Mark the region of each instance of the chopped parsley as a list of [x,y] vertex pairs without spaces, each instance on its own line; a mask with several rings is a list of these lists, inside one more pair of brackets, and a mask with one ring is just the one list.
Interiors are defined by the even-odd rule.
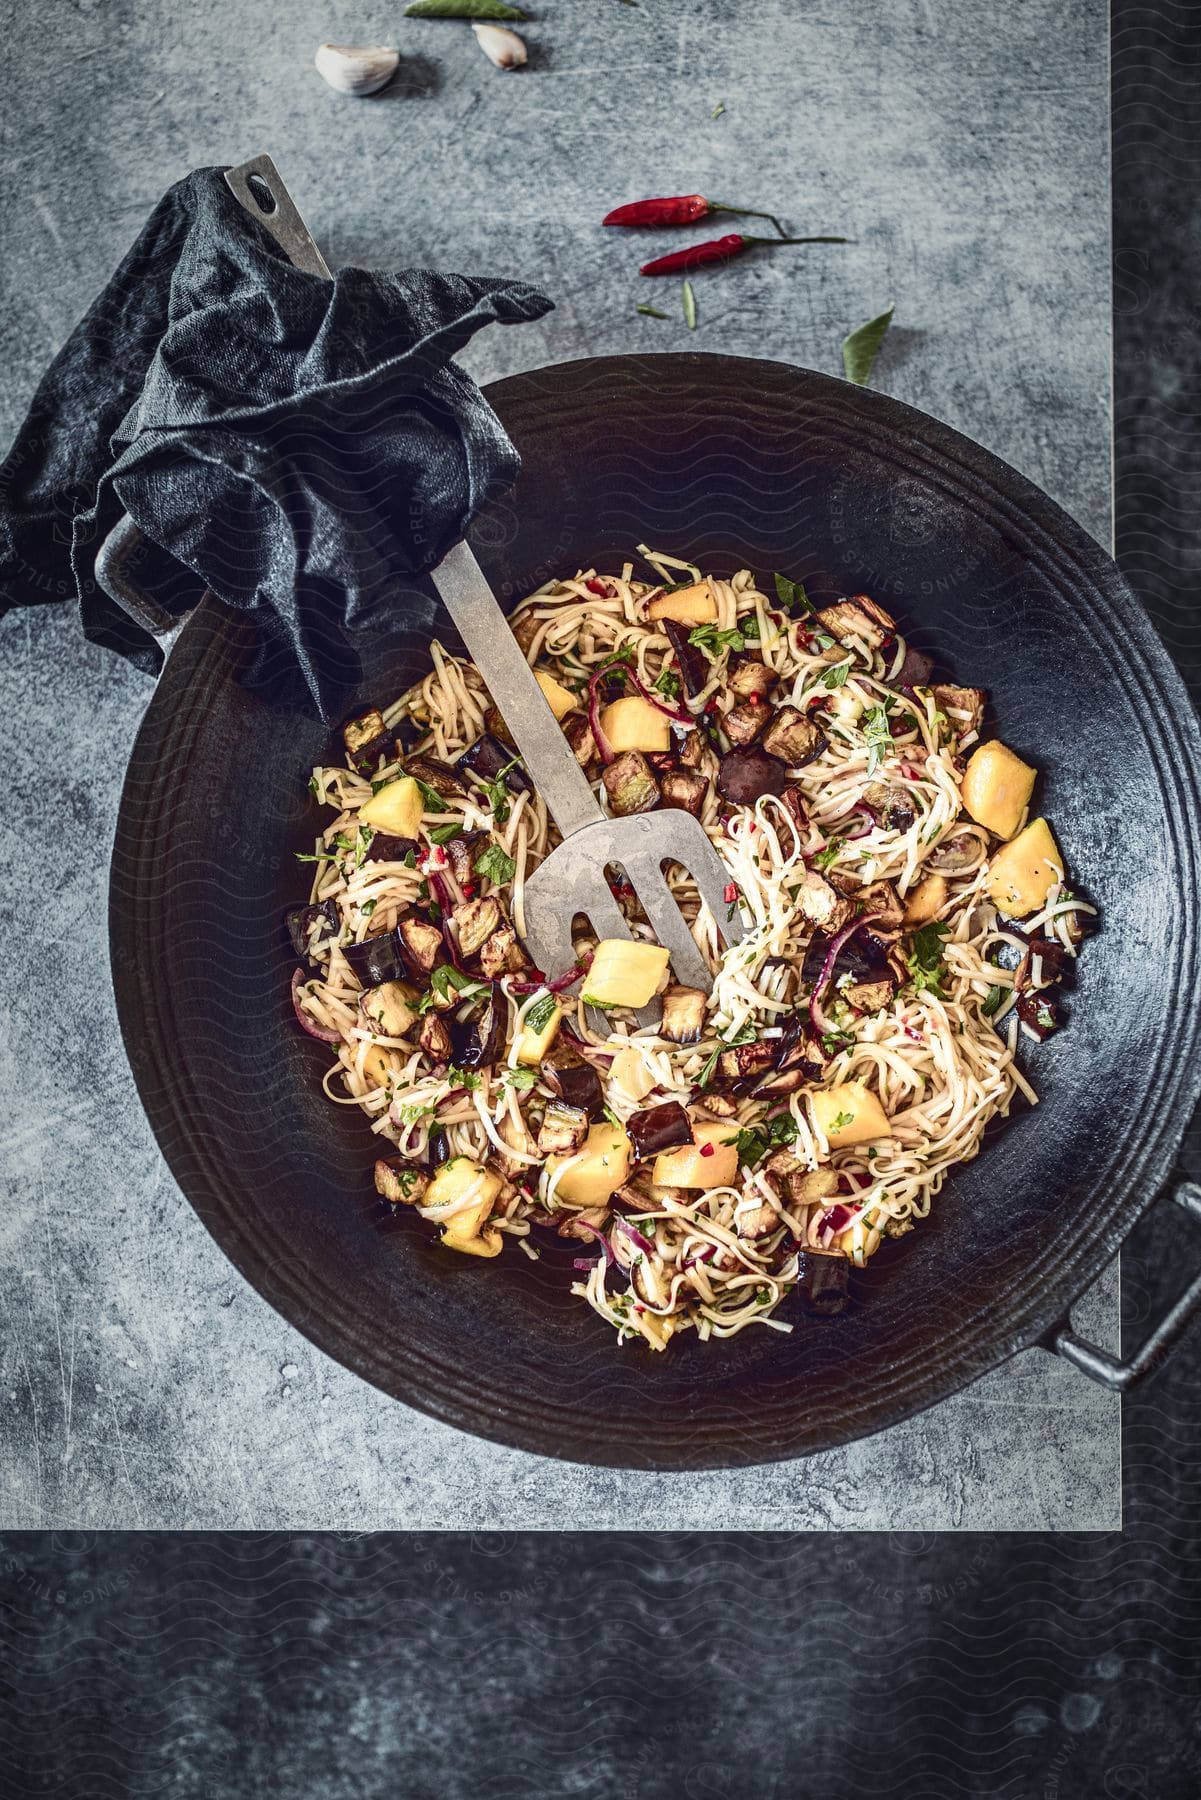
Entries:
[[814,856],[813,863],[817,869],[824,871],[830,868],[836,860],[846,840],[841,837],[836,836],[829,839],[821,851]]
[[506,1073],[504,1078],[507,1084],[514,1089],[520,1091],[528,1090],[536,1084],[538,1077],[537,1071],[529,1067],[520,1066],[509,1069]]
[[717,1046],[706,1061],[697,1079],[698,1086],[706,1088],[714,1073],[718,1060],[724,1049],[753,1042],[757,1034],[754,1025],[748,1021],[735,1033],[721,1038]]
[[721,630],[714,624],[708,623],[695,627],[689,632],[688,643],[699,648],[713,661],[730,648],[741,652],[745,647],[745,633],[737,627]]
[[477,1073],[467,1070],[452,1064],[448,1066],[447,1079],[453,1087],[461,1087],[470,1092],[478,1090],[481,1084],[481,1076]]
[[360,908],[361,912],[364,917],[370,917],[373,913],[378,903],[376,899],[371,899],[364,903]]
[[425,804],[424,810],[436,814],[444,814],[449,810],[445,798],[435,789],[417,777],[411,777],[416,780],[423,797]]
[[679,676],[672,670],[664,669],[653,684],[655,690],[662,693],[669,698],[677,698],[681,690],[681,684]]
[[740,627],[745,641],[749,643],[761,641],[761,630],[758,615],[750,615]]
[[511,881],[516,871],[516,862],[499,845],[491,844],[485,848],[475,860],[474,867],[477,873],[499,885]]
[[852,1112],[840,1112],[832,1119],[830,1129],[833,1130],[840,1130],[853,1123],[856,1115]]
[[503,824],[508,820],[511,811],[509,790],[505,781],[506,774],[519,763],[519,757],[515,754],[498,772],[495,778],[483,783],[494,822]]
[[873,773],[879,768],[887,749],[892,749],[893,743],[886,709],[882,705],[869,708],[865,714],[864,731],[869,752],[867,769],[868,775]]
[[942,985],[947,973],[942,953],[942,942],[951,928],[943,922],[931,922],[919,928],[913,935],[912,947],[906,958],[915,993],[929,992],[937,998],[946,998]]

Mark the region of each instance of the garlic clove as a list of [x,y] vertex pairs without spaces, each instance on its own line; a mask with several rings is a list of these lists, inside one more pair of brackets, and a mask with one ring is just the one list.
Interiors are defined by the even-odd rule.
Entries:
[[511,69],[527,64],[527,51],[524,42],[516,33],[508,29],[489,24],[473,23],[472,29],[482,50],[494,65],[503,69]]
[[393,77],[399,64],[399,51],[391,47],[348,47],[324,43],[318,47],[314,60],[317,70],[328,84],[337,91],[361,97],[378,91]]

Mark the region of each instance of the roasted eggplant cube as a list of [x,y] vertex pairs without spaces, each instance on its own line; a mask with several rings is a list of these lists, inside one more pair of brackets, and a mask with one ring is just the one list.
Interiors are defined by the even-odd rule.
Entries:
[[543,1061],[540,1072],[544,1081],[551,1087],[556,1096],[570,1106],[584,1112],[590,1122],[598,1122],[604,1114],[604,1092],[597,1070],[581,1060],[558,1060],[552,1052],[552,1057]]
[[912,699],[915,687],[928,685],[934,667],[933,658],[907,644],[901,664],[893,679],[893,685]]
[[816,871],[808,871],[803,879],[796,896],[797,907],[805,918],[831,936],[851,921],[854,911],[853,903],[834,888],[832,884]]
[[485,732],[456,759],[454,769],[468,772],[484,782],[492,782],[502,777],[507,788],[512,792],[532,791],[532,783],[523,766],[516,761],[512,744],[489,732]]
[[376,1159],[374,1167],[374,1184],[376,1192],[392,1205],[404,1204],[415,1205],[421,1200],[428,1185],[428,1176],[399,1155]]
[[780,1221],[780,1215],[770,1203],[763,1201],[759,1205],[737,1215],[735,1221],[735,1228],[738,1236],[746,1238],[757,1238],[766,1235],[776,1229]]
[[905,919],[905,908],[890,880],[880,880],[860,889],[857,897],[865,914],[875,915],[877,925],[884,930],[899,930]]
[[1043,1041],[1062,1025],[1058,997],[1047,992],[1039,991],[1022,995],[1017,999],[1016,1010],[1023,1027],[1037,1040]]
[[800,768],[816,758],[826,746],[827,740],[818,725],[811,719],[794,707],[786,705],[774,711],[761,740],[763,749],[778,759],[790,769]]
[[882,829],[900,832],[908,831],[915,823],[916,811],[911,792],[899,784],[871,783],[863,791],[862,802],[875,823]]
[[456,929],[459,951],[463,960],[469,960],[477,955],[486,941],[502,924],[502,910],[498,900],[490,895],[466,901],[453,909],[451,919]]
[[507,1007],[490,998],[480,1015],[464,1020],[454,1019],[450,1021],[453,1063],[459,1068],[473,1070],[491,1066],[503,1055]]
[[757,660],[741,660],[731,667],[726,678],[726,685],[739,700],[748,700],[756,696],[761,700],[765,700],[778,679],[775,673]]
[[721,726],[733,747],[743,747],[755,741],[763,731],[772,714],[767,706],[751,704],[749,701],[735,706],[721,716]]
[[987,696],[985,690],[956,686],[948,684],[936,684],[932,690],[937,708],[946,715],[956,735],[961,737],[980,730]]
[[586,769],[598,761],[599,753],[588,717],[584,713],[574,712],[566,716],[562,722],[561,728],[580,766]]
[[675,1044],[691,1044],[699,1041],[703,1032],[707,997],[704,991],[684,986],[671,986],[664,995],[662,1002],[662,1020],[659,1030],[660,1036]]
[[694,1142],[692,1124],[682,1105],[673,1100],[632,1114],[626,1122],[626,1131],[631,1143],[635,1162],[642,1162],[661,1153]]
[[319,973],[323,966],[312,957],[311,945],[314,938],[320,941],[338,937],[339,917],[336,904],[333,899],[289,910],[285,915],[285,924],[293,952],[299,961],[312,973]]
[[419,1037],[419,1045],[422,1052],[434,1063],[450,1062],[453,1052],[451,1035],[447,1023],[432,1010],[423,1021]]
[[604,771],[603,778],[611,810],[616,816],[625,816],[649,811],[659,803],[660,793],[659,786],[643,754],[638,751],[628,751],[617,757]]
[[404,982],[388,982],[366,990],[360,1001],[360,1011],[365,1020],[381,1035],[392,1038],[401,1038],[409,1031],[416,1018],[415,1003],[417,997],[414,989]]
[[685,693],[690,697],[694,697],[703,691],[711,677],[711,665],[701,650],[689,642],[689,627],[669,619],[659,621],[672,649]]
[[473,832],[448,841],[444,848],[451,871],[456,881],[461,885],[473,883],[476,879],[475,858],[489,841],[487,832]]
[[849,1303],[849,1281],[851,1265],[848,1258],[841,1253],[823,1254],[807,1249],[799,1253],[797,1261],[797,1289],[803,1309],[813,1317],[834,1317],[845,1311]]
[[548,1104],[537,1136],[537,1148],[541,1155],[570,1155],[580,1148],[588,1132],[588,1118],[583,1110],[555,1099]]
[[738,1046],[722,1053],[718,1060],[718,1071],[724,1081],[736,1084],[741,1084],[755,1079],[775,1063],[778,1046],[778,1041],[760,1041]]
[[702,815],[709,784],[706,777],[684,770],[668,770],[661,778],[660,783],[662,806],[683,810],[698,818]]
[[708,747],[703,733],[696,727],[688,727],[672,722],[671,735],[677,762],[682,769],[694,771],[701,767]]
[[481,967],[484,974],[489,980],[494,980],[507,973],[517,973],[529,966],[529,960],[518,940],[513,925],[502,917],[502,924],[484,941],[479,953]]
[[401,918],[396,929],[405,956],[414,972],[421,977],[427,976],[445,957],[445,944],[441,929],[425,914],[413,910]]
[[844,644],[853,638],[867,643],[874,648],[879,647],[887,636],[895,632],[895,620],[881,607],[866,595],[856,595],[816,612],[816,622],[819,628]]
[[891,1003],[895,990],[895,985],[890,979],[882,978],[878,980],[858,983],[853,982],[838,990],[840,996],[856,1011],[867,1013],[879,1012]]
[[733,804],[752,806],[759,799],[768,795],[782,795],[788,785],[787,766],[757,743],[748,747],[733,749],[722,757],[718,767],[716,783],[718,793]]
[[372,836],[364,854],[364,861],[378,861],[404,863],[407,856],[412,855],[415,864],[421,853],[421,847],[417,839],[376,831]]
[[786,1096],[796,1091],[813,1079],[803,1066],[786,1070],[774,1070],[751,1091],[755,1099],[773,1099]]
[[375,709],[370,710],[346,722],[342,728],[342,735],[349,764],[361,773],[365,773],[377,767],[381,758],[390,758],[390,736],[381,713]]
[[467,790],[462,781],[449,765],[430,757],[409,757],[405,765],[405,772],[442,797],[460,799],[466,797]]
[[1019,994],[1036,991],[1052,985],[1061,980],[1074,961],[1069,951],[1058,941],[1040,937],[1031,940],[1018,965],[1015,975],[1015,986]]
[[403,981],[411,970],[406,949],[397,931],[368,938],[360,944],[342,946],[343,953],[353,973],[363,989],[372,988],[387,982]]

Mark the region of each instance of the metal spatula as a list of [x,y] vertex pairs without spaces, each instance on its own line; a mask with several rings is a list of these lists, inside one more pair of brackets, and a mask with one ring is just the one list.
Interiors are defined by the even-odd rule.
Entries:
[[[524,885],[524,937],[537,966],[553,977],[573,966],[572,924],[584,914],[598,938],[633,938],[633,933],[608,885],[607,868],[622,870],[659,940],[669,953],[677,982],[709,992],[709,969],[665,880],[662,866],[674,862],[689,871],[728,944],[740,941],[743,932],[738,913],[723,902],[728,875],[698,820],[677,808],[617,819],[606,818],[543,694],[472,551],[463,542],[451,550],[431,577],[517,746],[531,778],[564,838]],[[270,158],[262,155],[228,172],[225,180],[242,206],[264,226],[297,267],[328,278],[331,273]],[[659,1009],[650,1005],[637,1015],[643,1024],[655,1023]]]

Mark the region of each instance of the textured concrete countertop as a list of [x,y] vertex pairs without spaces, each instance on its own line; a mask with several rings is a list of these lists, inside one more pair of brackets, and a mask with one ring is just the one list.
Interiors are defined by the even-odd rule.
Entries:
[[[0,425],[11,435],[41,371],[168,183],[193,166],[271,151],[330,261],[507,273],[545,286],[558,309],[537,326],[489,334],[466,359],[481,380],[585,354],[687,348],[775,357],[838,371],[840,336],[896,297],[897,319],[876,382],[981,440],[1048,489],[1105,544],[1110,536],[1110,304],[1106,8],[1097,0],[1030,0],[1018,9],[930,0],[820,10],[783,1],[549,5],[527,30],[532,67],[512,76],[491,68],[464,26],[401,20],[396,4],[263,6],[215,0],[201,10],[48,0],[38,34],[9,32],[16,56],[0,171],[11,250],[0,269]],[[393,1403],[312,1350],[228,1266],[163,1167],[126,1068],[109,987],[105,934],[107,864],[125,759],[150,686],[120,662],[83,644],[65,610],[39,609],[0,623],[9,798],[3,813],[3,917],[11,1001],[0,1034],[4,1094],[0,1525],[10,1527],[582,1527],[1107,1529],[1120,1523],[1118,1402],[1034,1351],[907,1427],[809,1462],[680,1480],[564,1466],[469,1439]],[[637,284],[643,242],[597,228],[606,206],[641,194],[698,190],[775,209],[799,232],[846,231],[846,249],[785,250],[697,279],[698,331],[685,331],[676,283]],[[335,97],[310,67],[321,39],[398,42],[406,58],[394,87],[366,103]],[[1116,1332],[1116,1273],[1080,1307],[1079,1325],[1110,1342]],[[661,323],[634,313],[648,296],[673,316]]]

